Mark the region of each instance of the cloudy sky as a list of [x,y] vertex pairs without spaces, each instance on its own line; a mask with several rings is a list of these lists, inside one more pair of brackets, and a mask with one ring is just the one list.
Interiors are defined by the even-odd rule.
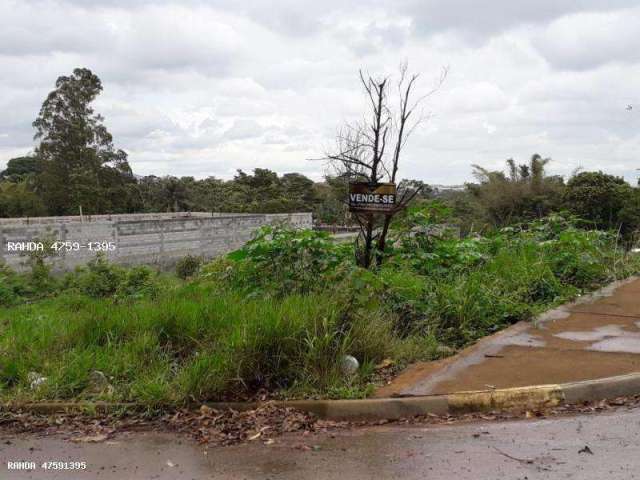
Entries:
[[358,68],[381,74],[394,74],[400,62],[407,60],[412,70],[422,72],[420,87],[425,92],[434,86],[444,65],[450,67],[447,81],[425,106],[431,118],[415,131],[406,153],[401,175],[438,184],[456,184],[470,179],[471,163],[499,169],[509,156],[524,162],[535,152],[552,158],[551,171],[568,176],[576,167],[606,170],[636,182],[640,159],[640,0],[363,0],[211,0],[207,1],[81,0],[0,0],[0,168],[11,158],[33,150],[31,122],[57,77],[81,66],[91,68],[103,81],[104,91],[96,103],[96,110],[103,114],[117,146],[126,150],[135,173],[231,177],[236,169],[269,168],[281,173],[298,171],[318,179],[324,171],[324,164],[306,159],[323,155],[341,123],[359,116],[364,106],[357,77]]

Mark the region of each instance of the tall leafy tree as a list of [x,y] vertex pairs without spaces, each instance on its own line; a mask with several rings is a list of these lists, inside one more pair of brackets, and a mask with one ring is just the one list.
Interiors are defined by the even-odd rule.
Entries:
[[261,211],[267,213],[274,213],[286,210],[284,197],[282,195],[282,188],[281,181],[276,172],[267,169],[255,168],[252,174],[248,174],[239,169],[233,179],[232,196],[233,202],[240,207],[238,211],[251,212]]
[[196,180],[191,191],[191,199],[194,210],[198,210],[210,212],[227,212],[231,211],[229,205],[230,191],[229,184],[231,183],[214,177],[209,177],[202,180]]
[[597,227],[607,229],[616,229],[624,227],[620,212],[626,207],[625,219],[630,219],[631,213],[628,208],[634,204],[635,191],[623,178],[600,172],[581,172],[571,178],[568,182],[564,198],[568,208],[576,214],[595,223]]
[[85,213],[114,212],[122,211],[123,206],[118,204],[120,196],[109,195],[112,190],[134,180],[124,150],[114,149],[112,137],[103,123],[103,117],[95,113],[91,105],[103,89],[100,78],[87,68],[76,68],[71,76],[62,76],[57,79],[54,90],[47,96],[33,125],[36,130],[35,139],[41,141],[36,150],[39,164],[38,190],[52,214],[64,214],[77,213],[81,207]]
[[281,176],[282,191],[290,201],[294,209],[306,208],[310,210],[316,200],[315,193],[313,188],[314,182],[310,179],[303,175],[298,173],[287,173]]
[[[191,210],[193,205],[191,200],[193,187],[195,180],[193,177],[184,177],[180,178],[172,176],[158,177],[152,175],[141,178],[138,183],[138,190],[144,210],[148,212],[174,212]],[[195,210],[201,210],[202,206],[198,206]]]
[[0,181],[5,180],[16,182],[24,180],[36,174],[38,170],[37,165],[37,158],[34,156],[24,156],[10,159],[8,162],[5,170],[0,172]]
[[340,175],[336,176],[326,175],[323,182],[319,182],[314,184],[315,195],[317,202],[314,212],[314,217],[319,223],[337,225],[347,225],[355,221],[349,211],[347,202],[348,192],[349,177]]

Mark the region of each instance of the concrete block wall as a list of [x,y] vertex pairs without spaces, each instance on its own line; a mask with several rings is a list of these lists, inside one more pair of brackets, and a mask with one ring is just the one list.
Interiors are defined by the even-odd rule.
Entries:
[[74,216],[31,217],[15,218],[0,218],[0,226],[27,225],[37,225],[79,223],[94,223],[133,220],[131,221],[158,219],[156,220],[183,218],[206,218],[222,216],[247,216],[253,214],[239,213],[205,212],[170,212],[166,213],[119,214]]
[[250,240],[255,230],[263,225],[281,223],[302,229],[312,228],[312,213],[274,214],[234,214],[195,212],[168,214],[140,214],[85,217],[49,217],[26,219],[0,219],[0,261],[17,270],[24,270],[25,253],[8,251],[8,243],[41,241],[47,239],[63,242],[76,242],[84,247],[76,251],[62,252],[52,260],[55,269],[59,271],[70,270],[95,258],[96,252],[85,247],[91,242],[112,242],[115,246],[114,250],[106,253],[107,258],[113,262],[128,265],[147,264],[163,268],[171,267],[178,260],[188,254],[212,258],[237,249]]

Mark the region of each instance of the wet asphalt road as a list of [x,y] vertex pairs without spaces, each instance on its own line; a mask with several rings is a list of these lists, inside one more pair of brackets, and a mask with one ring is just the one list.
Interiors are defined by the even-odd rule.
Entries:
[[[9,436],[0,434],[0,479],[93,479],[116,480],[145,479],[306,479],[474,479],[550,479],[607,480],[640,478],[640,409],[621,408],[615,412],[538,420],[474,423],[446,426],[394,425],[334,431],[330,434],[292,435],[281,437],[271,446],[256,442],[240,446],[206,448],[181,437],[155,433],[122,434],[109,441],[96,444],[76,444],[59,437]],[[88,469],[82,472],[62,471],[7,471],[7,461],[87,461]]]

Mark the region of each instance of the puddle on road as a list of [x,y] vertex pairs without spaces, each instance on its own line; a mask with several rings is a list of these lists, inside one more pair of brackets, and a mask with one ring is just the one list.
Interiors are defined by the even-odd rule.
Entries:
[[560,338],[573,341],[595,342],[586,349],[605,352],[615,352],[640,354],[640,332],[632,332],[625,330],[620,325],[607,325],[609,326],[600,327],[591,331],[574,331],[558,333],[553,336]]
[[640,354],[640,334],[632,334],[632,337],[628,337],[610,338],[596,343],[590,346],[588,349],[606,352],[616,352]]
[[571,331],[554,334],[555,337],[573,341],[596,341],[605,339],[608,337],[617,337],[622,336],[628,333],[619,326],[617,325],[607,325],[609,326],[600,327],[590,331]]

